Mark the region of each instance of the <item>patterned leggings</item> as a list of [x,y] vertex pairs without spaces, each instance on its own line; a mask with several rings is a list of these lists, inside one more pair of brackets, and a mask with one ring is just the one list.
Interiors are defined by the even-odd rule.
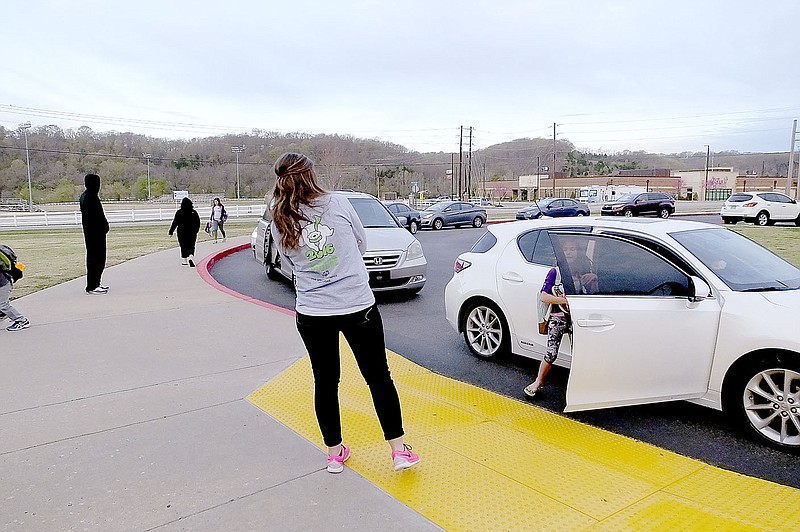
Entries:
[[543,361],[552,365],[557,358],[561,342],[564,334],[570,330],[570,320],[568,317],[556,316],[551,315],[548,320],[547,349]]

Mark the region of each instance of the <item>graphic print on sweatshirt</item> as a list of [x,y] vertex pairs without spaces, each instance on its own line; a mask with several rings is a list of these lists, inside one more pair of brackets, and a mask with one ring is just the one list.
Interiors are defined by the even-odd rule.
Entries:
[[333,243],[328,243],[328,238],[333,235],[334,229],[322,223],[321,216],[315,215],[312,222],[310,222],[303,227],[301,231],[301,239],[302,245],[310,248],[305,252],[307,258],[311,264],[311,270],[326,276],[328,271],[338,264],[339,260],[335,253],[335,248]]

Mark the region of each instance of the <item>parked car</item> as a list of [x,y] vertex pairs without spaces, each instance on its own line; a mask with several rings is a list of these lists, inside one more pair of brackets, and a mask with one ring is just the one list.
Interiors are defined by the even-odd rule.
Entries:
[[470,225],[476,228],[480,227],[487,221],[487,214],[485,209],[468,202],[460,201],[441,201],[428,207],[421,212],[421,221],[422,227],[428,227],[438,230],[448,225],[458,227],[465,225]]
[[397,201],[395,202],[385,202],[386,205],[390,212],[392,212],[401,224],[406,227],[411,234],[416,234],[421,224],[421,215],[419,211],[402,202]]
[[[509,352],[541,360],[548,339],[538,331],[535,301],[550,268],[556,263],[566,265],[560,243],[572,238],[598,278],[598,293],[576,293],[570,282],[564,282],[574,333],[565,337],[555,364],[570,368],[566,393],[566,412],[677,400],[685,400],[729,413],[735,424],[757,440],[779,448],[800,451],[800,337],[797,333],[797,317],[800,313],[800,270],[754,242],[725,228],[686,220],[644,224],[624,219],[596,218],[551,219],[491,225],[469,252],[459,255],[445,293],[446,318],[476,356],[489,359]],[[572,279],[562,266],[562,279]]]
[[[367,234],[367,252],[362,256],[369,275],[369,282],[373,292],[388,291],[403,291],[415,293],[422,289],[426,281],[427,262],[420,242],[400,225],[384,204],[375,197],[365,193],[336,191],[332,193],[344,195],[353,206]],[[266,274],[269,279],[275,280],[283,278],[294,281],[294,275],[289,265],[282,260],[270,230],[270,226],[272,219],[270,210],[266,209],[251,237],[251,242],[255,258],[264,265]]]
[[469,198],[469,202],[482,207],[493,206],[493,203],[488,198],[484,197],[472,197],[474,198]]
[[675,202],[673,197],[666,193],[654,192],[646,192],[644,193],[635,193],[625,194],[615,200],[603,204],[601,211],[601,215],[607,215],[636,216],[644,214],[655,214],[665,219],[675,212]]
[[521,209],[516,214],[516,220],[536,219],[542,216],[555,217],[590,216],[590,211],[588,205],[579,202],[573,199],[567,198],[544,198],[529,206]]
[[778,192],[744,192],[732,194],[725,202],[721,210],[722,223],[733,224],[743,221],[762,226],[771,225],[778,221],[793,222],[800,227],[800,206],[795,199]]

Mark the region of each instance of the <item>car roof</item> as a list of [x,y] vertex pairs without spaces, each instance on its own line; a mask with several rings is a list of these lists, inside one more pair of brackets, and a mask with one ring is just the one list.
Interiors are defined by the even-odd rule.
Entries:
[[344,196],[348,198],[367,198],[378,199],[374,196],[366,193],[354,191],[342,191],[339,190],[335,191],[331,191],[332,194],[340,195]]
[[578,218],[569,217],[567,218],[554,218],[543,220],[527,220],[507,222],[488,225],[488,230],[501,239],[512,239],[525,230],[538,229],[551,229],[581,227],[587,227],[605,229],[616,229],[655,235],[665,237],[670,233],[695,229],[710,229],[720,227],[708,223],[686,220],[650,218],[582,217]]

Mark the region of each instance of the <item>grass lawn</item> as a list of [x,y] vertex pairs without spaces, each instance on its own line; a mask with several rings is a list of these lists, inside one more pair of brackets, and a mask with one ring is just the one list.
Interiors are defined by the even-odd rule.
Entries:
[[[54,228],[47,229],[8,231],[0,236],[0,242],[11,247],[26,267],[23,278],[13,288],[11,298],[15,299],[39,290],[85,275],[85,246],[81,228]],[[136,257],[163,250],[178,247],[176,235],[168,236],[169,222],[165,225],[112,226],[107,239],[107,267],[117,264]],[[227,237],[249,236],[256,224],[256,218],[251,219],[229,219],[225,224]],[[210,236],[201,230],[198,236],[198,243],[207,240]]]
[[[85,275],[85,250],[81,228],[51,228],[42,230],[8,231],[0,237],[0,242],[11,247],[26,266],[24,278],[15,285],[12,293],[12,299]],[[140,226],[113,226],[108,237],[108,253],[107,266],[111,266],[133,258],[154,252],[177,247],[176,237],[167,236],[168,225],[144,225]],[[800,228],[775,226],[761,227],[738,224],[731,229],[763,245],[800,268]],[[250,235],[257,221],[253,218],[228,220],[225,225],[227,236],[234,237]],[[202,241],[209,236],[201,231],[197,240]]]

